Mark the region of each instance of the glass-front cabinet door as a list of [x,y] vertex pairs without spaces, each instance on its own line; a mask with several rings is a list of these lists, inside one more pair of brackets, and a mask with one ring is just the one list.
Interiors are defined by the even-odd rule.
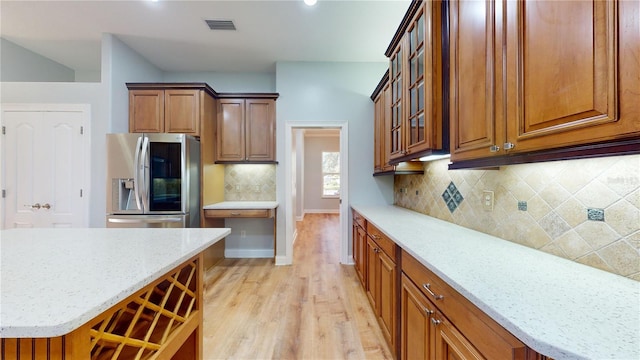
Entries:
[[399,44],[396,50],[390,58],[390,69],[389,78],[391,90],[391,99],[390,103],[391,113],[390,142],[390,151],[389,155],[390,159],[398,158],[405,154],[403,143],[402,123],[403,119],[402,105],[403,93],[402,78],[403,74],[403,57],[402,44]]
[[415,152],[414,148],[428,142],[426,129],[430,128],[425,110],[425,100],[431,98],[431,94],[425,94],[425,81],[427,76],[426,69],[431,68],[425,66],[425,54],[427,50],[425,39],[425,6],[423,6],[416,15],[413,22],[408,29],[406,44],[408,45],[407,50],[408,79],[407,88],[408,93],[407,100],[407,108],[408,108],[406,128],[407,153],[411,153]]

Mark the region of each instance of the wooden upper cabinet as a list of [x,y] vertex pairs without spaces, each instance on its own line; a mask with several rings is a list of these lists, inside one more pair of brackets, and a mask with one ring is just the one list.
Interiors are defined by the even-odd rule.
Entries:
[[498,121],[500,115],[497,110],[501,98],[500,88],[496,86],[502,62],[501,47],[495,44],[500,35],[501,26],[499,22],[502,16],[496,16],[495,1],[451,1],[449,10],[450,26],[450,91],[449,95],[450,103],[451,147],[451,160],[473,158],[498,154],[497,146],[504,142],[504,124]]
[[[623,75],[635,78],[637,91],[640,79],[637,60],[639,55],[638,28],[636,20],[636,40],[634,46],[623,38],[618,49],[619,16],[629,16],[623,9],[628,1],[545,1],[507,2],[506,46],[507,50],[506,78],[507,84],[507,144],[512,143],[516,151],[527,151],[613,139],[635,132],[640,133],[640,126],[637,110],[634,119],[621,112],[619,106],[620,97],[625,95],[621,91],[619,77]],[[620,50],[628,51],[625,56],[630,56],[635,49],[636,65],[617,67],[621,63]],[[635,92],[636,106],[640,95]],[[637,20],[637,1],[635,15]]]
[[271,99],[221,99],[218,120],[217,145],[216,162],[275,162],[275,100]]
[[220,111],[218,121],[217,143],[216,161],[243,161],[245,144],[244,127],[245,108],[243,99],[223,99],[219,101],[219,107]]
[[406,154],[402,129],[402,124],[404,116],[402,109],[402,102],[404,90],[402,85],[403,71],[403,59],[402,44],[399,44],[390,59],[390,69],[389,73],[390,91],[391,96],[389,104],[390,112],[390,127],[388,130],[390,134],[389,153],[390,159],[400,158]]
[[129,90],[129,132],[134,133],[150,132],[157,133],[163,133],[165,124],[164,119],[164,90]]
[[246,117],[245,121],[246,143],[246,160],[251,161],[275,161],[275,101],[262,99],[246,99]]
[[[131,87],[129,91],[129,133],[183,133],[200,137],[201,115],[201,96],[205,96],[201,89],[161,89],[162,84],[127,84]],[[138,86],[156,87],[153,89],[137,89]]]
[[390,159],[392,163],[414,159],[434,151],[448,150],[448,136],[442,136],[448,129],[443,119],[443,95],[442,10],[442,1],[418,1],[412,3],[402,24],[406,27],[401,38],[397,38],[397,43],[391,52],[387,53],[390,60],[389,82],[391,95],[390,106],[391,125],[389,129],[390,143]]
[[165,98],[165,132],[170,133],[200,134],[200,103],[199,98],[200,94],[200,90],[165,90],[164,98]]
[[[632,140],[630,145],[620,145],[623,151],[637,151],[640,134],[640,64],[640,33],[638,29],[640,6],[637,1],[605,1],[591,0],[569,1],[512,1],[502,2],[462,1],[452,0],[450,4],[450,105],[452,162],[502,156],[495,164],[507,164],[521,154],[531,157],[527,162],[562,158],[561,148],[595,156],[622,152],[613,148],[612,141]],[[539,154],[539,160],[533,160],[532,154]]]

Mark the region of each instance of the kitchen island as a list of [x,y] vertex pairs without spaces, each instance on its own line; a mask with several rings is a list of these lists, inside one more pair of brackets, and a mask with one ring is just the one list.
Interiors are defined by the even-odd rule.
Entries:
[[2,342],[3,359],[46,359],[133,358],[139,354],[145,357],[160,355],[164,358],[202,359],[202,252],[229,234],[231,229],[109,229],[86,228],[82,229],[14,229],[2,231],[0,242],[0,335]]
[[482,233],[396,206],[366,206],[352,205],[353,209],[427,269],[435,274],[501,326],[538,353],[557,359],[640,359],[640,282],[609,273]]

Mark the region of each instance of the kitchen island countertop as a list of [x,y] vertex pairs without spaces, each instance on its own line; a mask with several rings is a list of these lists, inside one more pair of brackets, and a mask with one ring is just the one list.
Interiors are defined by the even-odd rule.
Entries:
[[0,250],[1,289],[0,300],[0,336],[4,338],[35,338],[60,336],[71,332],[182,263],[198,254],[230,233],[229,228],[185,229],[109,229],[100,228],[50,229],[11,229],[1,231]]
[[424,265],[524,343],[541,354],[557,359],[640,359],[640,282],[629,279],[552,255],[396,206],[351,206],[356,211]]

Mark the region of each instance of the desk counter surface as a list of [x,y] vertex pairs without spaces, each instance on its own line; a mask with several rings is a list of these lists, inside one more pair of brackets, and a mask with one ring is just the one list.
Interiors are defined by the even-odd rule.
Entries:
[[0,248],[0,338],[52,337],[66,335],[192,257],[231,233],[229,228],[185,229],[120,229],[84,228],[80,229],[11,229],[1,231]]
[[267,210],[274,209],[278,207],[278,202],[274,201],[225,201],[222,202],[206,205],[202,208],[205,210],[231,210],[254,209]]

